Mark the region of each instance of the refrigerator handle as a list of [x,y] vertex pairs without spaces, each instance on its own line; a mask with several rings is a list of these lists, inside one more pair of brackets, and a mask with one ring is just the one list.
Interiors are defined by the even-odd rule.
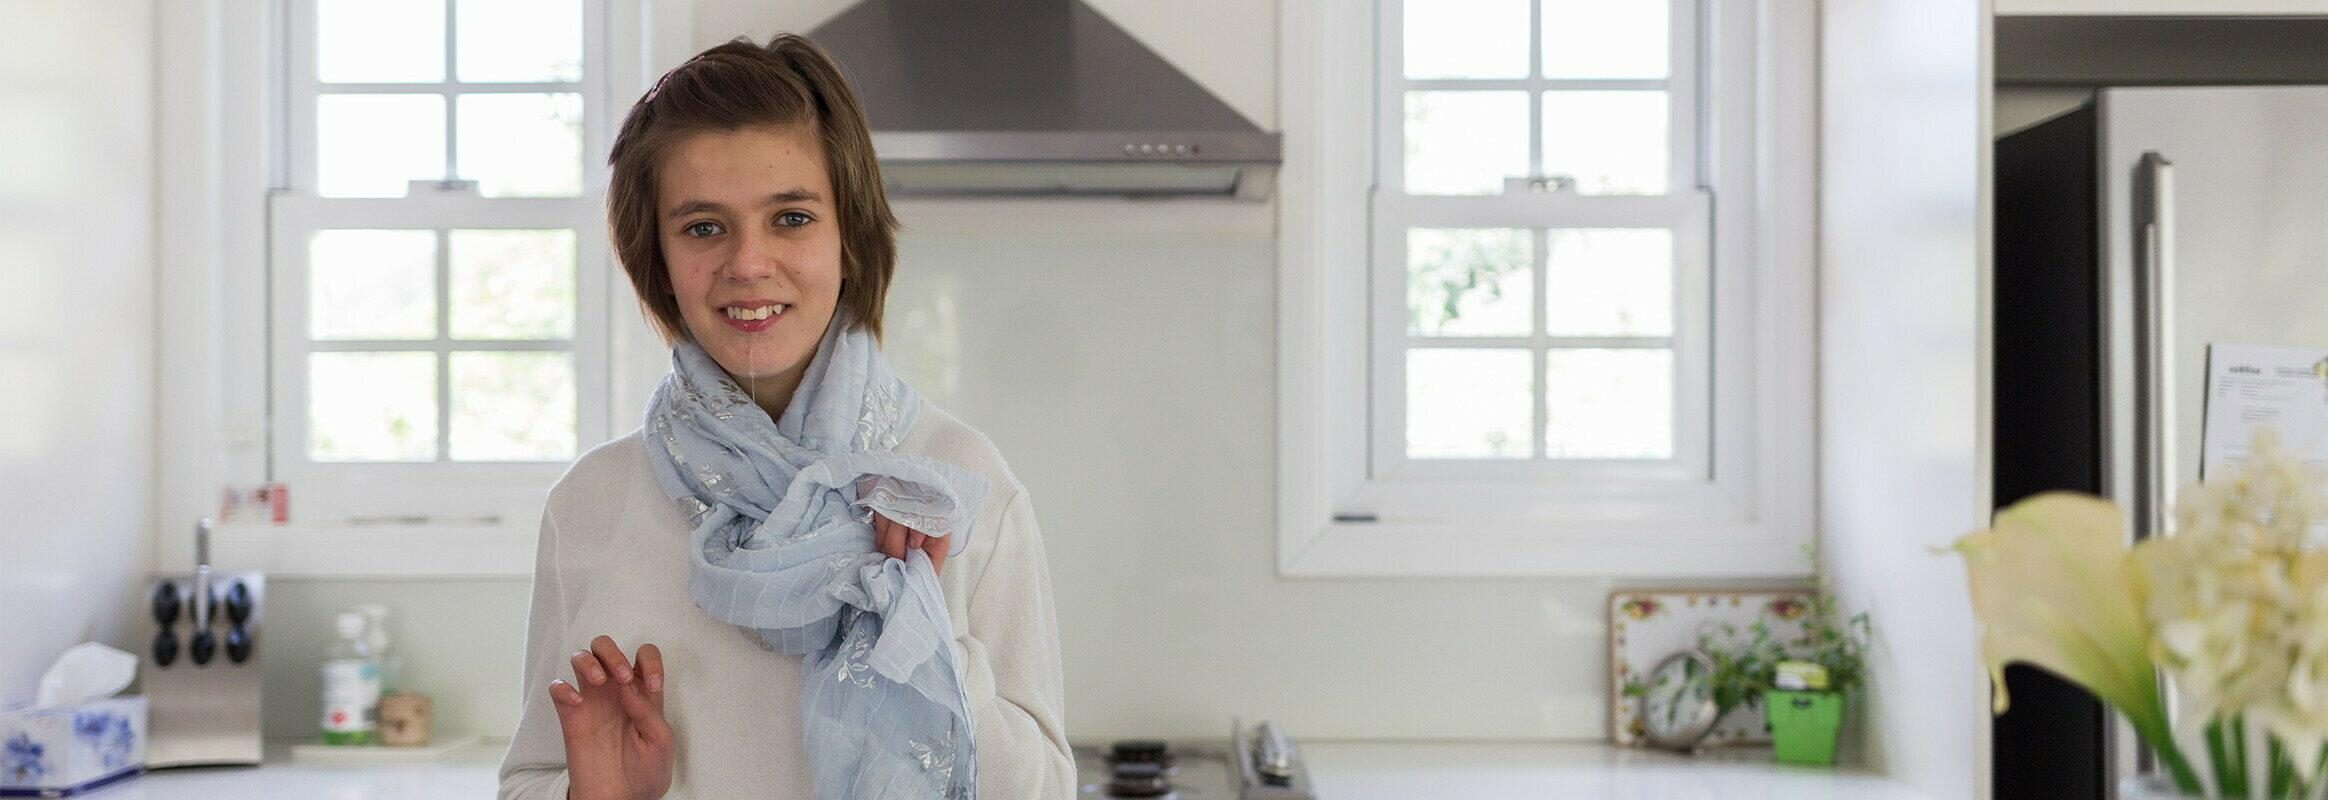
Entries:
[[2176,419],[2173,312],[2174,164],[2155,150],[2141,156],[2139,181],[2147,186],[2146,208],[2137,208],[2143,240],[2141,269],[2137,271],[2138,288],[2141,362],[2138,368],[2142,458],[2138,461],[2143,472],[2140,538],[2169,535],[2179,464],[2173,432]]

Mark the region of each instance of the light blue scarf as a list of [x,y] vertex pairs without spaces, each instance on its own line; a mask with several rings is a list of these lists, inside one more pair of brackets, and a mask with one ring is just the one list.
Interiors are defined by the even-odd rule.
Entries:
[[674,348],[672,371],[655,392],[648,408],[649,459],[659,482],[694,524],[690,589],[695,604],[714,618],[751,629],[770,650],[804,657],[803,737],[818,800],[975,799],[976,767],[966,693],[956,674],[950,617],[930,560],[918,549],[899,561],[876,551],[872,512],[944,540],[959,554],[989,487],[982,477],[934,459],[891,452],[918,415],[919,397],[891,368],[873,339],[838,309],[781,419],[772,421],[698,344],[684,342]]

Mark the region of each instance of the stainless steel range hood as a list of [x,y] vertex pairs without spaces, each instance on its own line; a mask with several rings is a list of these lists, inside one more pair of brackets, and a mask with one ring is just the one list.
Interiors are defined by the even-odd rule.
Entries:
[[865,0],[807,34],[839,60],[864,104],[890,193],[907,196],[1212,195],[1257,201],[1270,195],[1280,159],[1280,135],[1263,131],[1080,0]]

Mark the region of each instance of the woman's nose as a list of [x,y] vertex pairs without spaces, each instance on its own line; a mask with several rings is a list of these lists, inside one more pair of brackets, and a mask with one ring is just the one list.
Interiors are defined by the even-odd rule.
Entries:
[[724,271],[730,280],[746,282],[776,275],[780,272],[781,252],[773,238],[765,234],[756,232],[747,232],[740,235],[738,246]]

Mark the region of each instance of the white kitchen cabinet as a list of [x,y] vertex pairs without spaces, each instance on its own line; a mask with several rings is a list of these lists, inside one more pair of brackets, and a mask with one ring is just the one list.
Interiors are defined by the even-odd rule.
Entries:
[[2245,16],[2328,15],[2328,0],[1995,0],[1995,14],[2002,16],[2138,16],[2156,15],[2187,16]]
[[2024,15],[1999,17],[1993,24],[1995,40],[1995,78],[2000,85],[2076,86],[2328,82],[2328,66],[2318,55],[2328,44],[2328,15],[2301,17],[2242,17]]

